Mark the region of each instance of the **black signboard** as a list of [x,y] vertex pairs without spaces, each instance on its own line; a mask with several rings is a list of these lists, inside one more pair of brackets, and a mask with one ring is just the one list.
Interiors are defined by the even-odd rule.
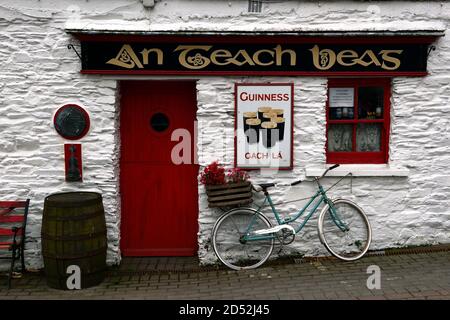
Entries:
[[180,38],[173,42],[129,41],[122,41],[81,41],[82,53],[82,72],[86,73],[151,74],[242,75],[258,74],[277,75],[305,75],[369,73],[407,75],[420,75],[426,73],[428,43],[396,43],[388,40],[385,45],[379,41],[375,43],[351,43],[345,44],[337,43],[327,44],[322,41],[303,43],[278,42],[275,37],[273,43],[256,43],[243,41],[234,43],[210,42],[206,39],[198,42],[183,42]]

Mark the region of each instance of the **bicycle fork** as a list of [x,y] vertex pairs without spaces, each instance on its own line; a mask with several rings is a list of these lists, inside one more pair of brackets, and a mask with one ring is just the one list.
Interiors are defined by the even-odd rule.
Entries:
[[332,202],[333,201],[327,200],[329,207],[328,211],[329,211],[331,217],[336,226],[343,232],[349,231],[350,230],[348,226],[341,220]]

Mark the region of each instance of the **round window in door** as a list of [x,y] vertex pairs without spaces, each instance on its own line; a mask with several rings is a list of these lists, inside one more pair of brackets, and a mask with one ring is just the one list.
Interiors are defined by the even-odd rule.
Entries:
[[157,132],[162,132],[166,131],[170,124],[169,119],[166,114],[159,112],[154,114],[153,114],[150,120],[150,124],[151,128]]

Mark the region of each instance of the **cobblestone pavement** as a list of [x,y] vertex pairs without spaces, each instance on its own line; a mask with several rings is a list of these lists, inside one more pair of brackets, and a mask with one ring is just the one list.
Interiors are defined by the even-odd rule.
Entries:
[[[23,278],[13,280],[13,289],[7,290],[5,276],[0,278],[0,299],[192,299],[312,299],[450,299],[450,251],[442,252],[377,256],[366,257],[356,262],[343,262],[332,259],[315,259],[307,261],[302,260],[288,263],[277,263],[251,271],[238,272],[219,269],[195,267],[192,259],[183,264],[183,260],[169,259],[148,260],[141,258],[126,260],[121,267],[111,269],[106,279],[101,285],[87,289],[75,291],[64,291],[51,289],[47,287],[42,273],[27,273]],[[371,265],[378,265],[381,270],[381,289],[368,290],[366,284],[369,275],[366,268]],[[177,271],[168,271],[180,265],[183,266]]]

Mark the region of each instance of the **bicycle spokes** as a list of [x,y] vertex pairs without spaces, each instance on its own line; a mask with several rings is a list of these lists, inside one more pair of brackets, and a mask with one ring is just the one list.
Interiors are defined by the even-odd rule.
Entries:
[[345,260],[352,260],[358,258],[367,251],[370,241],[370,227],[364,214],[355,206],[349,202],[343,201],[338,201],[323,215],[322,230],[322,236],[326,246],[334,255]]
[[256,230],[260,230],[269,228],[270,224],[267,219],[263,217],[258,213],[245,209],[237,210],[225,216],[215,228],[213,232],[213,243],[214,249],[219,259],[230,268],[238,270],[243,269],[249,269],[257,266],[267,260],[273,249],[273,238],[256,240],[249,241],[247,236]]

